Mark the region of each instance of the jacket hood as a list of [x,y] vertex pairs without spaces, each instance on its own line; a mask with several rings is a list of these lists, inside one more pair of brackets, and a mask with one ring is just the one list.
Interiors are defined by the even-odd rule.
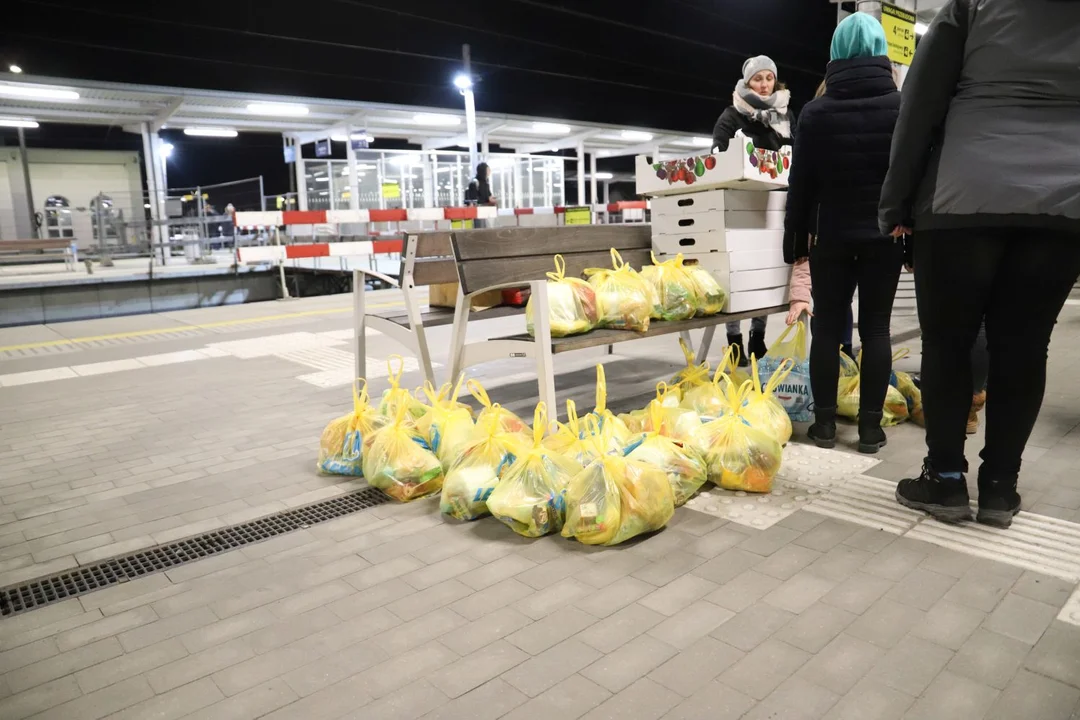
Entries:
[[826,96],[839,99],[874,97],[897,91],[892,65],[886,56],[872,57],[833,61],[828,66],[826,76]]
[[844,19],[835,29],[831,44],[831,60],[846,60],[856,58],[865,58],[886,55],[889,50],[882,23],[866,13],[856,13]]

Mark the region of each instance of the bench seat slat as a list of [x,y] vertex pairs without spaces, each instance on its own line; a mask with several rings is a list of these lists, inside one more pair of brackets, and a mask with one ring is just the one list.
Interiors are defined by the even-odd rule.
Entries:
[[[760,316],[765,316],[787,312],[787,305],[764,309],[696,318],[684,321],[652,321],[647,333],[639,333],[622,330],[599,329],[583,334],[560,338],[552,338],[552,353],[556,354],[590,348],[615,344],[628,341],[689,331]],[[501,340],[532,341],[532,337],[527,334],[519,334],[495,339]]]
[[[492,286],[511,283],[526,283],[546,278],[546,273],[554,271],[554,253],[523,257],[465,261],[458,263],[458,270],[462,286],[467,294]],[[611,268],[611,259],[609,250],[601,252],[563,253],[567,276],[580,277],[586,268]],[[650,249],[622,251],[622,259],[636,269],[651,263]]]
[[625,255],[626,250],[650,250],[652,245],[651,226],[643,223],[624,224],[542,227],[533,228],[519,227],[471,230],[454,233],[454,247],[455,255],[459,261],[504,258],[520,258],[541,255],[549,257],[562,253],[608,252],[613,247]]

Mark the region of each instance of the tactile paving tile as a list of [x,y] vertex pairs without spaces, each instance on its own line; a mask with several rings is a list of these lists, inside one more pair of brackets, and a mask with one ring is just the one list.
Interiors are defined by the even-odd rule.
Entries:
[[338,346],[345,342],[306,332],[296,332],[209,344],[209,348],[215,349],[243,359],[256,358],[317,348],[322,348]]
[[798,444],[790,444],[785,447],[781,469],[775,478],[772,493],[760,494],[730,491],[708,485],[686,504],[689,508],[754,528],[766,529],[793,513],[818,501],[832,491],[843,486],[880,461],[838,450],[826,450]]
[[925,515],[899,505],[895,499],[896,482],[860,475],[846,478],[843,483],[837,484],[816,498],[806,509],[810,512],[900,535],[904,535],[918,524]]

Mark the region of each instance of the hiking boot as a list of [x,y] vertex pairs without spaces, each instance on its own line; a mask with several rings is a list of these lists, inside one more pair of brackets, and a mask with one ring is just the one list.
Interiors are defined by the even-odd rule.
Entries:
[[747,351],[754,360],[759,360],[767,354],[767,348],[765,342],[765,335],[763,331],[751,331]]
[[807,431],[808,438],[815,443],[818,448],[831,449],[836,446],[836,408],[826,408],[816,407],[814,411],[815,415],[815,421]]
[[860,411],[858,423],[859,427],[859,437],[858,452],[866,454],[875,454],[887,445],[887,438],[884,430],[881,426],[883,412]]
[[962,475],[959,479],[943,478],[925,461],[920,477],[901,480],[898,484],[895,495],[897,501],[903,506],[927,513],[941,522],[955,523],[972,519],[966,482]]
[[972,404],[970,408],[966,431],[970,435],[976,433],[979,427],[980,422],[978,413],[984,409],[986,402],[986,393],[985,390],[973,396]]
[[1010,527],[1014,516],[1020,511],[1021,503],[1021,498],[1016,489],[1016,480],[1006,481],[995,481],[985,479],[980,471],[980,476],[978,481],[979,491],[977,522],[991,526],[1006,529]]
[[749,367],[749,358],[746,352],[745,346],[743,342],[743,336],[739,334],[734,335],[728,334],[728,345],[735,347],[735,354],[737,358],[738,367]]

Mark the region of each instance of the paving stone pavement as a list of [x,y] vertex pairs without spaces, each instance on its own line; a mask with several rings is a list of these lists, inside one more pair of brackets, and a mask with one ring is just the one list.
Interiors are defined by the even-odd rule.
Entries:
[[[521,539],[491,518],[465,524],[443,520],[434,501],[386,505],[0,621],[0,718],[117,718],[583,718],[596,719],[853,718],[1080,718],[1080,628],[1055,619],[1075,587],[1057,578],[801,510],[764,532],[681,507],[665,531],[615,548],[589,548],[561,538]],[[295,379],[306,370],[278,358],[223,358],[0,389],[0,586],[350,491],[363,484],[314,473],[314,450],[324,423],[350,406],[342,389],[318,389]],[[1078,460],[1073,430],[1072,354],[1080,349],[1079,317],[1065,314],[1054,342],[1048,401],[1025,474],[1034,505],[1070,510],[1071,477],[1064,462]],[[648,358],[671,355],[666,344],[632,343],[609,362],[615,402],[628,402],[673,365]],[[525,409],[531,390],[519,364],[501,363],[485,373],[508,406]],[[917,429],[892,429],[881,477],[918,463]],[[559,393],[589,405],[592,355],[560,364]],[[340,330],[343,319],[312,318],[288,332]],[[83,349],[87,361],[149,352],[140,348]],[[199,346],[206,338],[173,339],[169,350]]]

